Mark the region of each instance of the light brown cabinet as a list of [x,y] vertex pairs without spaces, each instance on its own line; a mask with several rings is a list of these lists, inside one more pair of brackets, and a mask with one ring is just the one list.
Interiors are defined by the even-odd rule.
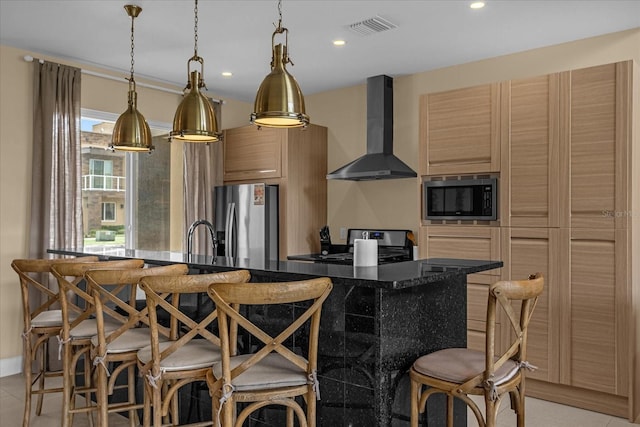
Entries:
[[224,181],[257,180],[281,177],[283,173],[282,166],[282,154],[283,142],[287,136],[286,131],[275,130],[266,128],[258,130],[255,126],[246,126],[238,128],[224,130]]
[[509,125],[503,128],[500,185],[500,222],[502,226],[527,227],[557,227],[559,219],[559,183],[560,94],[567,77],[565,73],[505,82],[501,85],[504,98],[503,112]]
[[480,86],[439,93],[421,95],[420,103],[420,175],[428,175],[467,174],[497,172],[500,166],[500,84],[489,84]]
[[[624,231],[588,229],[503,227],[501,231],[504,266],[503,277],[524,277],[536,270],[545,275],[545,290],[539,299],[530,325],[527,360],[539,369],[529,373],[528,393],[534,397],[548,398],[626,417],[628,405],[630,364],[628,358],[630,335],[626,326],[629,321],[625,298],[629,293],[626,277],[627,243]],[[506,340],[512,331],[504,331]]]
[[[564,314],[565,301],[561,298],[561,291],[558,280],[559,238],[559,229],[547,228],[512,228],[506,227],[502,230],[502,258],[505,262],[503,273],[503,278],[525,278],[529,275],[538,272],[542,273],[545,278],[545,288],[537,303],[529,328],[527,352],[527,360],[539,369],[527,374],[528,378],[557,383],[560,378],[560,366],[559,362],[560,348],[563,343],[560,327],[560,316]],[[508,339],[512,331],[504,331],[503,339]]]
[[[449,258],[495,260],[501,260],[500,245],[500,229],[496,227],[471,227],[441,226],[436,225],[432,226],[421,227],[419,247],[426,248],[422,255],[427,258]],[[501,270],[493,270],[485,272],[467,275],[467,339],[469,347],[483,351],[485,343],[486,317],[486,304],[488,296],[488,286],[499,279]],[[499,334],[501,322],[498,321],[496,327]]]
[[[640,141],[638,137],[640,93],[638,89],[638,69],[631,60],[531,78],[501,82],[498,89],[500,106],[491,110],[499,112],[499,140],[501,151],[499,158],[500,218],[496,224],[451,224],[438,226],[422,221],[420,241],[422,256],[452,256],[483,259],[487,254],[487,245],[477,244],[479,236],[499,233],[500,258],[504,263],[501,279],[519,278],[538,271],[545,275],[545,290],[538,303],[529,332],[528,359],[540,369],[529,374],[528,391],[529,395],[628,418],[640,423],[640,321],[640,214]],[[421,135],[421,175],[461,175],[478,171],[468,167],[472,151],[462,152],[459,161],[448,159],[443,154],[445,137],[424,131]],[[468,96],[480,88],[421,97],[421,128],[447,130],[465,92]],[[476,279],[468,282],[468,334],[470,346],[477,347],[483,325],[477,322],[482,316],[483,283]],[[504,343],[511,332],[502,327],[501,332]],[[465,132],[455,131],[452,135],[459,139]],[[467,108],[460,108],[462,118],[469,113]],[[440,118],[446,121],[440,125],[433,125]],[[436,135],[435,145],[428,139]]]
[[251,125],[224,131],[224,184],[259,182],[279,185],[280,249],[280,260],[290,255],[320,252],[318,231],[327,221],[327,185],[326,181],[327,167],[327,128],[316,125],[310,125],[305,129],[296,128],[286,129],[260,128]]
[[571,229],[568,237],[568,254],[561,254],[562,258],[570,260],[570,268],[560,270],[560,281],[569,285],[563,289],[562,298],[569,301],[571,309],[565,316],[561,328],[567,331],[568,340],[563,347],[561,357],[561,383],[582,388],[594,390],[620,396],[628,396],[629,376],[629,307],[626,271],[627,243],[625,233],[621,231],[590,229]]
[[571,71],[570,128],[569,141],[564,168],[569,172],[569,208],[563,210],[563,223],[573,228],[602,228],[606,229],[627,228],[626,219],[615,214],[628,212],[630,160],[631,156],[629,136],[631,127],[630,108],[632,63],[628,61]]

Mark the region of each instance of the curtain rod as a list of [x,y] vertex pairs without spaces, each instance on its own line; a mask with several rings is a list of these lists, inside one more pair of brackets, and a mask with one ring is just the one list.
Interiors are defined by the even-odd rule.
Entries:
[[[184,92],[155,85],[143,83],[136,82],[137,86],[153,89],[173,94],[184,95]],[[97,77],[116,81],[121,82],[126,79],[121,78],[110,75],[89,70],[81,69],[81,73]],[[29,55],[25,55],[23,59],[27,62],[32,62],[37,59],[40,63],[44,63],[44,59],[35,58]],[[217,102],[221,104],[225,104],[223,100],[213,98],[209,97],[213,102]]]

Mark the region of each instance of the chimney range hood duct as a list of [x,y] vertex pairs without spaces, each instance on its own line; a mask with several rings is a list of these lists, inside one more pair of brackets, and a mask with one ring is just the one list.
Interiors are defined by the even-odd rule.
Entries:
[[367,78],[367,154],[328,174],[326,178],[358,181],[373,180],[407,178],[416,177],[417,173],[393,154],[393,79],[385,74]]

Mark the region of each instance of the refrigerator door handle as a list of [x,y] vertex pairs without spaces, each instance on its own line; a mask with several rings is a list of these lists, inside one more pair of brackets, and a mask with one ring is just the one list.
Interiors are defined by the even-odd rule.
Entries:
[[225,257],[235,257],[234,251],[233,247],[235,243],[234,229],[235,211],[235,203],[232,202],[227,205],[227,220],[225,226]]

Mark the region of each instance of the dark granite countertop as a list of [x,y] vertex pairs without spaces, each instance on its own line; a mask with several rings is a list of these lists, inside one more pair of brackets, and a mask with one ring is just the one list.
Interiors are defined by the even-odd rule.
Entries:
[[124,249],[94,250],[88,248],[49,249],[48,252],[53,254],[78,256],[87,255],[97,255],[104,259],[139,258],[150,264],[161,265],[176,263],[187,263],[191,268],[209,271],[226,271],[236,269],[249,269],[252,274],[268,280],[301,280],[307,277],[329,277],[347,285],[354,285],[385,289],[400,289],[437,282],[458,274],[469,274],[503,267],[502,261],[470,260],[443,258],[435,258],[387,264],[374,267],[355,267],[348,265],[341,265],[291,261],[272,261],[218,257],[213,260],[211,256],[193,255],[177,252],[136,250]]

